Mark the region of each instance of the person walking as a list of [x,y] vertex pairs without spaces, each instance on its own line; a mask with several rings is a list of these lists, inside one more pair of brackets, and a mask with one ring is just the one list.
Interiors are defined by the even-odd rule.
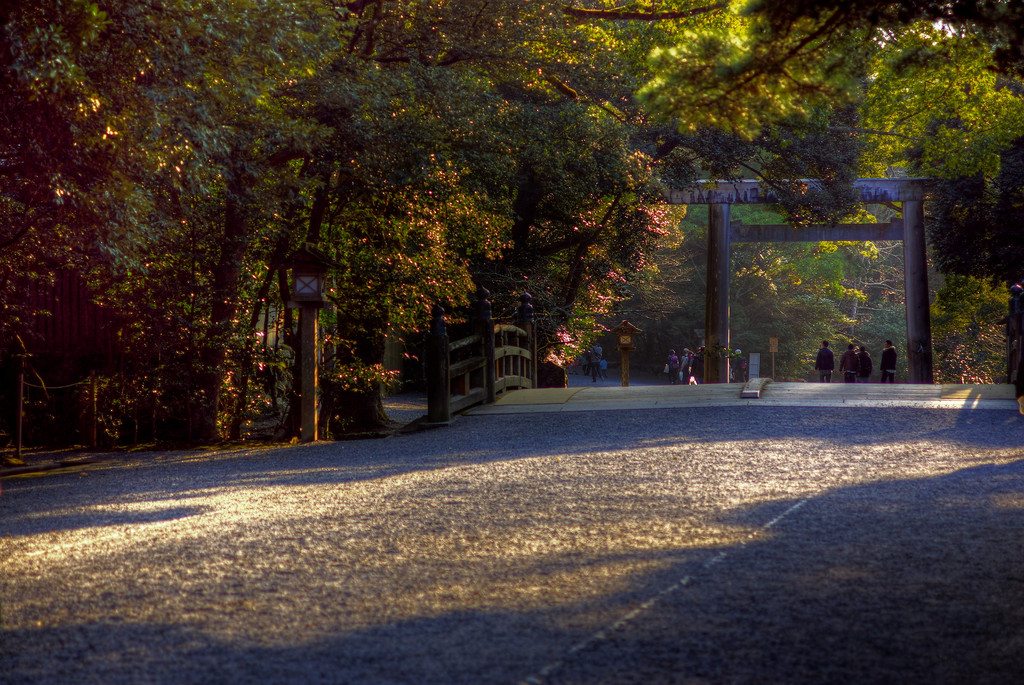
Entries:
[[827,383],[831,382],[831,377],[835,367],[834,355],[827,340],[823,340],[818,351],[814,369],[819,372],[819,378],[820,382]]
[[670,349],[668,355],[665,368],[669,377],[669,384],[677,384],[679,377],[679,373],[680,363],[679,358],[675,353],[674,349]]
[[591,370],[592,382],[596,383],[597,379],[600,375],[600,363],[603,357],[603,351],[601,345],[596,342],[591,351]]
[[691,369],[690,384],[703,384],[704,368],[704,354],[705,350],[704,346],[700,346],[694,355],[691,364]]
[[685,348],[680,356],[680,372],[679,376],[681,381],[685,384],[689,384],[691,376],[693,353],[690,349]]
[[849,344],[847,349],[843,354],[840,360],[840,371],[843,373],[844,383],[855,383],[859,367],[859,360],[853,344]]
[[863,345],[859,347],[858,358],[858,365],[857,382],[864,383],[868,383],[873,368],[872,361],[868,352]]
[[897,355],[896,350],[891,340],[886,340],[883,349],[880,362],[881,383],[894,383],[895,372],[897,361]]
[[734,365],[730,363],[730,372],[734,375],[734,379],[736,382],[745,383],[747,380],[747,361],[743,358],[741,350],[737,348],[731,357],[736,360]]

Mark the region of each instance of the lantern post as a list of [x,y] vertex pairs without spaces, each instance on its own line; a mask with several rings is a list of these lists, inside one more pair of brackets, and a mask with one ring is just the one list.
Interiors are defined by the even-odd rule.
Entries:
[[621,360],[621,383],[622,387],[628,387],[630,374],[629,365],[629,354],[635,347],[634,337],[642,332],[641,330],[629,322],[624,320],[617,326],[610,330],[617,335],[617,346],[620,352]]
[[335,265],[329,257],[310,244],[306,244],[291,256],[292,289],[289,307],[299,309],[301,355],[299,361],[300,370],[301,426],[300,438],[303,443],[317,440],[319,436],[318,417],[318,381],[319,351],[318,328],[319,310],[325,306],[324,287],[328,268]]

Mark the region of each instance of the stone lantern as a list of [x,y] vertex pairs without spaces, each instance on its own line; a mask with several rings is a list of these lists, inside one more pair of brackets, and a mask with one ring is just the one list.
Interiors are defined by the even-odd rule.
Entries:
[[642,334],[641,330],[629,322],[624,320],[617,326],[610,330],[616,335],[617,344],[621,357],[621,383],[622,387],[629,387],[629,354],[635,347],[635,336]]

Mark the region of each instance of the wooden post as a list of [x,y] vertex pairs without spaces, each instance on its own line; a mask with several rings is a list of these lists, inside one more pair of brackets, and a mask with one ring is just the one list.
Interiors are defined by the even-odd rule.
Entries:
[[905,280],[908,375],[909,383],[933,384],[932,347],[930,323],[926,251],[924,224],[923,201],[919,199],[903,200]]
[[481,286],[477,291],[478,305],[478,329],[483,341],[483,355],[486,361],[485,372],[486,403],[494,403],[496,399],[495,337],[491,303],[489,299],[491,293]]
[[311,442],[318,440],[318,417],[317,407],[318,373],[317,329],[319,309],[304,302],[300,309],[300,332],[302,356],[301,363],[301,442]]
[[311,243],[307,243],[288,259],[292,274],[292,299],[287,306],[299,308],[301,357],[297,360],[300,367],[300,411],[301,417],[300,438],[304,443],[319,440],[319,425],[318,368],[320,356],[318,333],[319,310],[325,306],[324,287],[325,278],[329,269],[340,267],[328,256],[319,250]]
[[25,362],[23,356],[19,361],[19,370],[17,378],[16,422],[16,447],[15,458],[19,464],[22,458],[23,438],[24,402],[24,372]]
[[[98,441],[98,426],[97,391],[96,372],[90,370],[90,413],[88,433],[88,445],[90,449],[96,449]],[[154,426],[154,439],[156,432]]]
[[704,383],[729,382],[729,358],[722,353],[730,348],[729,330],[730,324],[729,290],[730,272],[730,204],[710,204],[707,241],[707,281],[705,322],[706,340],[704,362]]
[[520,298],[521,305],[518,311],[518,319],[520,327],[527,333],[527,348],[530,353],[530,359],[526,360],[526,367],[524,375],[528,376],[531,381],[531,387],[537,388],[537,350],[534,320],[534,308],[532,304],[532,297],[529,292],[524,292]]
[[431,329],[427,339],[426,362],[428,405],[428,424],[443,425],[451,423],[450,393],[448,339],[443,307],[435,305],[432,311]]

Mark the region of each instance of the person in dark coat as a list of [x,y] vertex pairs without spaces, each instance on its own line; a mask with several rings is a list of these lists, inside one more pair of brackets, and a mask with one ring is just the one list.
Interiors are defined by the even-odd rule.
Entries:
[[821,342],[821,346],[818,352],[814,368],[818,371],[820,382],[831,383],[831,376],[835,366],[833,351],[829,347],[829,342],[826,340]]
[[864,383],[868,382],[873,369],[872,361],[868,352],[863,345],[859,347],[858,355],[858,361],[859,363],[857,377],[857,382]]
[[884,348],[881,355],[880,366],[881,378],[880,382],[885,383],[894,383],[894,379],[897,361],[897,355],[896,350],[891,340],[886,340]]
[[840,360],[840,370],[843,374],[845,383],[855,383],[859,367],[859,360],[853,344],[849,344],[847,349],[843,354]]
[[680,362],[679,358],[675,353],[674,349],[670,349],[667,358],[665,367],[669,377],[669,383],[674,384],[678,383],[679,378]]
[[593,383],[601,376],[600,369],[600,363],[603,357],[603,349],[599,343],[595,343],[591,351],[591,356],[590,373]]

